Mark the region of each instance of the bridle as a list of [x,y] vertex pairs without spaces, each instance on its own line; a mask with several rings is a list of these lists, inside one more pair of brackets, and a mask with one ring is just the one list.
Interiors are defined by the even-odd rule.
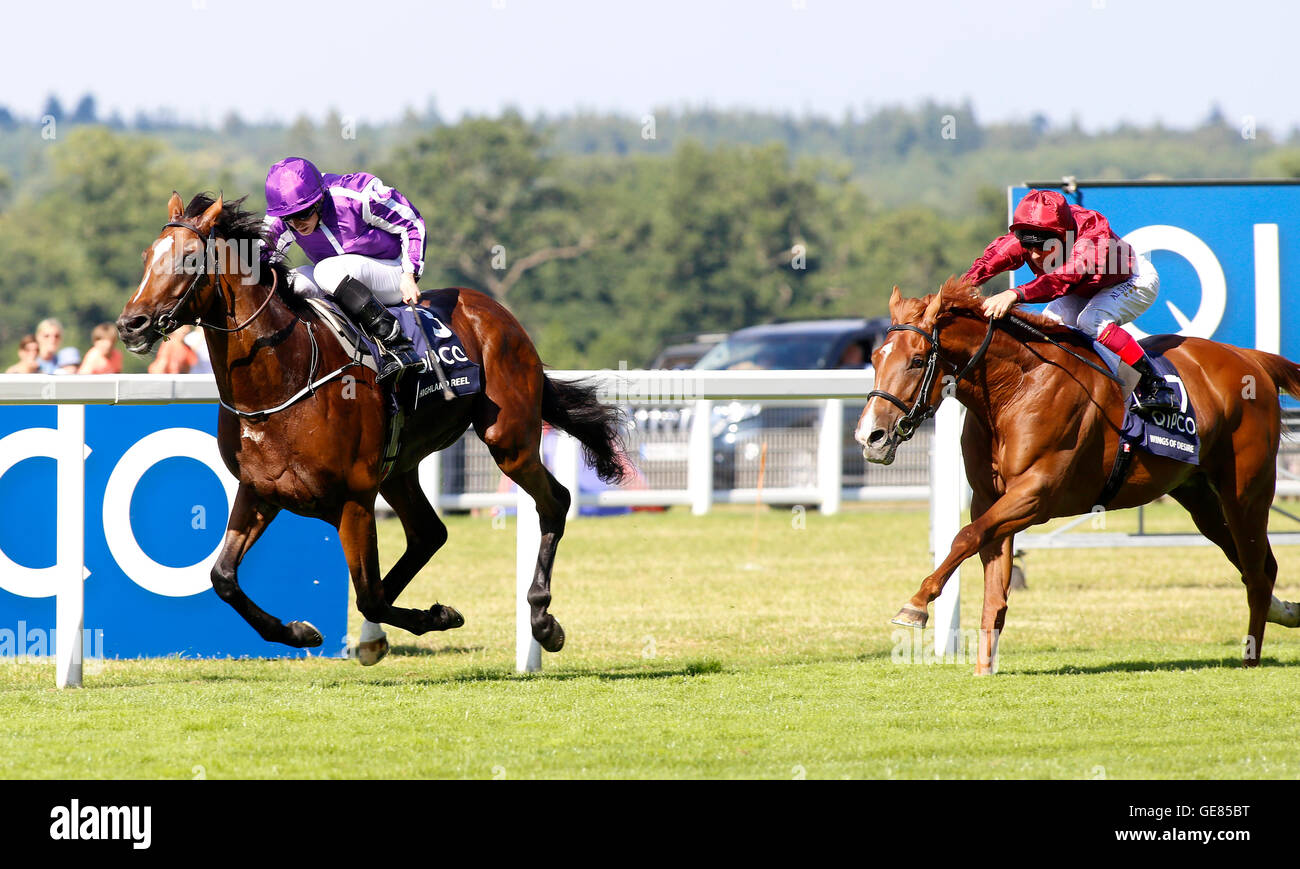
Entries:
[[[909,324],[896,324],[889,327],[886,332],[910,331],[921,335],[930,343],[921,384],[911,408],[900,398],[882,390],[872,390],[867,396],[868,403],[873,397],[883,398],[902,410],[905,415],[896,423],[892,434],[897,444],[906,441],[912,437],[918,427],[937,412],[938,404],[931,406],[927,403],[927,398],[934,384],[940,360],[955,371],[958,365],[943,356],[939,342],[939,331],[937,325],[929,332]],[[956,376],[957,381],[964,380],[984,356],[991,342],[996,322],[989,319],[987,332],[979,348]]]
[[[165,224],[164,229],[175,227],[182,228],[194,233],[203,242],[200,262],[201,266],[177,302],[168,312],[157,319],[155,330],[163,339],[182,324],[176,314],[186,304],[204,276],[219,274],[214,269],[210,271],[208,252],[216,241],[216,227],[214,222],[204,241],[204,235],[194,224],[178,221],[172,221]],[[195,318],[194,325],[224,333],[235,333],[241,331],[252,323],[266,308],[277,289],[278,276],[272,268],[272,286],[267,296],[258,308],[247,320],[233,328],[224,328],[203,322],[202,315]],[[234,317],[233,306],[229,316]]]
[[[930,406],[925,403],[937,375],[938,362],[942,361],[956,371],[957,365],[942,356],[937,324],[930,333],[910,324],[898,324],[888,327],[887,332],[912,331],[925,337],[930,346],[922,381],[914,403],[910,408],[898,397],[880,390],[873,390],[866,398],[879,397],[891,402],[905,414],[895,425],[893,435],[898,443],[910,439],[921,424],[937,412],[938,405]],[[1115,375],[1081,356],[1024,320],[1013,315],[1007,315],[1005,319],[1034,337],[1051,344],[1112,381],[1120,382]],[[990,319],[985,336],[978,350],[956,376],[957,381],[965,380],[987,351],[995,329],[1000,325],[998,320]]]

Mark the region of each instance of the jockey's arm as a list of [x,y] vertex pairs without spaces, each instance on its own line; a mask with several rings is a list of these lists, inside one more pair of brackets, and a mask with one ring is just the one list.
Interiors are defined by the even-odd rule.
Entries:
[[1078,284],[1096,271],[1098,248],[1096,239],[1081,233],[1074,241],[1068,257],[1060,267],[1046,273],[1015,289],[1020,301],[1031,303],[1038,303],[1051,301],[1072,291]]
[[975,285],[980,286],[996,275],[1019,268],[1025,261],[1024,251],[1013,234],[1008,233],[996,239],[988,245],[983,254],[977,258],[965,275],[965,278]]
[[426,235],[425,224],[417,209],[396,189],[384,186],[380,179],[372,177],[363,191],[366,198],[363,216],[366,222],[398,237],[401,243],[403,272],[401,284],[404,299],[409,303],[419,297],[415,282],[423,271],[423,257]]
[[294,242],[294,235],[283,219],[267,216],[263,220],[264,236],[269,242],[274,253],[282,256]]

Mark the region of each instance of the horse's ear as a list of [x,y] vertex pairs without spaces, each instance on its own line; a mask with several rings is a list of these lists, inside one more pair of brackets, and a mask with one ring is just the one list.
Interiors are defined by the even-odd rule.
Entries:
[[894,285],[889,301],[889,310],[892,320],[896,323],[901,321],[901,307],[903,299],[898,286]]
[[196,227],[204,234],[208,233],[219,218],[224,207],[223,196],[219,195],[215,202],[207,208],[196,223]]
[[925,311],[919,324],[924,330],[929,331],[933,329],[942,305],[943,297],[942,287],[940,291],[936,292],[927,306]]
[[177,191],[173,191],[168,204],[169,221],[178,221],[183,215],[184,208],[182,199]]

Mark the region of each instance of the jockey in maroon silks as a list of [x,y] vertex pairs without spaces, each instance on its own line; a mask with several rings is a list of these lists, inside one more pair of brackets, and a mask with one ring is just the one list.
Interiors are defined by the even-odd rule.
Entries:
[[323,174],[305,158],[289,157],[271,166],[266,179],[267,218],[265,235],[279,254],[296,241],[313,264],[295,270],[294,292],[303,295],[325,292],[382,348],[386,356],[377,379],[383,385],[409,369],[423,369],[425,364],[385,305],[412,304],[420,298],[416,282],[423,269],[425,226],[420,214],[406,198],[369,173]]
[[976,286],[1001,273],[1027,264],[1037,277],[1027,283],[984,299],[983,313],[991,318],[1003,317],[1015,304],[1049,302],[1043,313],[1090,335],[1138,373],[1141,377],[1134,391],[1134,411],[1145,416],[1154,412],[1180,409],[1172,389],[1154,369],[1140,344],[1120,326],[1135,320],[1155,302],[1160,280],[1150,261],[1115,235],[1103,214],[1068,203],[1062,194],[1049,190],[1032,190],[1017,204],[1008,233],[992,242],[965,275]]

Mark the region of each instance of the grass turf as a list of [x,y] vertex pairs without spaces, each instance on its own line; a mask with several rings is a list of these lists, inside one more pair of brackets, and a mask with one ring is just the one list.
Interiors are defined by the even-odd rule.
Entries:
[[[1247,614],[1243,588],[1222,554],[1211,548],[1033,551],[1026,561],[1029,589],[1012,595],[998,676],[974,679],[971,661],[937,663],[910,655],[912,635],[887,623],[930,568],[925,510],[859,506],[833,517],[779,510],[724,509],[700,518],[677,511],[573,522],[557,557],[554,612],[567,629],[568,646],[533,677],[513,673],[513,522],[496,529],[485,518],[449,517],[450,541],[400,601],[407,606],[456,605],[468,618],[462,630],[417,638],[389,628],[395,652],[372,669],[349,660],[251,661],[158,660],[89,662],[83,690],[57,691],[50,662],[0,662],[0,777],[467,777],[873,777],[1297,777],[1300,700],[1292,692],[1300,659],[1300,634],[1270,625],[1260,670],[1238,667]],[[1279,547],[1279,597],[1300,598],[1300,552]],[[977,561],[964,568],[963,627],[977,627],[982,578]],[[1148,511],[1148,530],[1192,530],[1180,508],[1166,503]],[[381,522],[381,556],[386,567],[401,553],[400,525]],[[1132,513],[1107,516],[1107,532],[1134,527]]]

